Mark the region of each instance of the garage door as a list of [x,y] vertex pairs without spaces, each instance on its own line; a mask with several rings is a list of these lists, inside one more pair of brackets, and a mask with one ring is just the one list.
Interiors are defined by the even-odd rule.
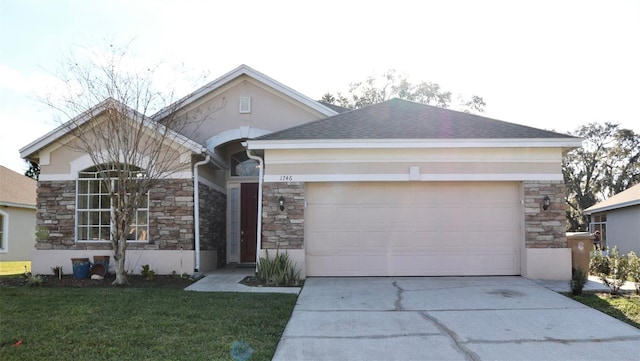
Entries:
[[306,183],[305,242],[307,275],[312,276],[475,275],[520,275],[520,226],[523,219],[519,184],[514,182],[362,182],[358,183]]

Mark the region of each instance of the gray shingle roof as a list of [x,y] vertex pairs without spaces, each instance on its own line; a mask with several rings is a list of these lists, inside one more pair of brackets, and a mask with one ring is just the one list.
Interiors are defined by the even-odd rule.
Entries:
[[294,140],[317,139],[490,139],[575,138],[567,135],[457,111],[432,106],[399,99],[389,100],[277,132],[257,138],[256,140]]

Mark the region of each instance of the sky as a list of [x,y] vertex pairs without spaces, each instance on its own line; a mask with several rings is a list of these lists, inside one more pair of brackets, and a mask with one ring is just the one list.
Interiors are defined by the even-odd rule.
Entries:
[[[60,125],[40,99],[55,86],[57,72],[62,61],[81,49],[130,43],[132,51],[128,54],[143,62],[170,64],[176,68],[189,70],[178,74],[194,80],[197,74],[207,73],[209,82],[243,63],[315,100],[328,92],[346,92],[350,83],[394,69],[403,74],[412,82],[434,82],[456,94],[482,96],[486,103],[485,116],[519,124],[566,133],[593,122],[612,122],[640,133],[640,1],[542,0],[501,1],[497,0],[392,0],[254,1],[138,0],[134,1],[114,0],[92,1],[70,0],[0,0],[0,164],[21,173],[27,170],[18,150]],[[185,95],[205,83],[182,81],[173,84],[178,94]]]

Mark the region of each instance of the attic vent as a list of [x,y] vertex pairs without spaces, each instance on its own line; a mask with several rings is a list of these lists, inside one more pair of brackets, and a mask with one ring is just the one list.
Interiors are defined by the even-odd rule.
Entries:
[[249,97],[239,97],[239,112],[242,113],[251,113],[251,98]]

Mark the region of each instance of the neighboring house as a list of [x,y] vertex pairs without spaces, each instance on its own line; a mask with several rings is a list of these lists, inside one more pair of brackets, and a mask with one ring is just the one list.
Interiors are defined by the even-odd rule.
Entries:
[[637,184],[613,196],[584,210],[583,214],[588,215],[590,219],[589,228],[591,233],[600,230],[603,240],[608,248],[617,247],[620,253],[627,253],[633,250],[636,254],[640,254],[640,184]]
[[[564,153],[581,146],[581,138],[396,99],[351,111],[317,102],[243,64],[183,99],[183,114],[196,114],[201,109],[225,105],[212,119],[190,135],[194,145],[183,151],[192,157],[180,157],[185,166],[183,173],[166,180],[149,194],[148,222],[136,225],[148,232],[148,237],[132,240],[128,253],[131,272],[139,271],[140,265],[148,264],[160,273],[175,271],[208,271],[229,263],[254,263],[266,250],[288,252],[301,269],[303,276],[463,275],[516,275],[544,279],[569,279],[571,275],[571,253],[565,237],[565,195],[561,164]],[[83,177],[90,173],[92,165],[87,156],[75,154],[59,143],[67,134],[60,128],[21,149],[21,157],[41,163],[38,224],[49,227],[50,239],[38,241],[33,259],[34,270],[45,273],[57,263],[68,262],[71,257],[103,254],[111,246],[102,239],[88,239],[76,220],[83,211],[76,206],[76,197],[95,196],[82,193]],[[161,110],[154,118],[161,121],[164,114]]]
[[29,261],[35,244],[36,220],[36,196],[37,182],[33,179],[13,171],[0,165],[0,261]]

